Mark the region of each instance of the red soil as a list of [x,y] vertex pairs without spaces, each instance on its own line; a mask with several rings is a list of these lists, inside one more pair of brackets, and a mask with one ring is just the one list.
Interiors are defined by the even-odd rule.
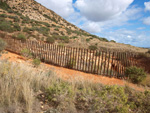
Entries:
[[[146,90],[142,87],[140,87],[135,84],[130,83],[124,80],[117,79],[115,78],[111,78],[103,76],[91,74],[86,73],[82,72],[69,69],[61,67],[54,66],[49,64],[46,64],[42,63],[42,67],[43,66],[45,67],[43,68],[52,69],[57,73],[55,74],[62,78],[66,80],[72,79],[70,80],[77,79],[89,80],[96,83],[100,83],[106,85],[114,85],[125,86],[125,85],[129,86],[129,87],[139,91],[142,91]],[[31,65],[31,62],[29,62],[33,60],[29,59],[31,60],[28,60],[25,58],[16,54],[8,52],[9,53],[4,53],[0,58],[1,59],[7,59],[12,62],[23,63],[29,65]]]

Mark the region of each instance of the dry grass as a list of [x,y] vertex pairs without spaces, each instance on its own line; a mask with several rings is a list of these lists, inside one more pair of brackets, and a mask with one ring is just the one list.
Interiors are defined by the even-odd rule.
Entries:
[[[87,81],[83,78],[70,79],[69,81],[64,81],[57,77],[53,71],[49,70],[49,72],[40,71],[39,69],[28,66],[24,64],[20,64],[12,63],[5,61],[0,61],[0,112],[8,113],[35,113],[43,111],[43,108],[40,110],[41,104],[36,104],[41,102],[45,104],[41,106],[50,106],[44,110],[48,113],[54,112],[69,113],[90,113],[113,112],[120,113],[120,112],[124,113],[129,112],[136,112],[140,111],[142,112],[146,112],[150,110],[149,105],[150,107],[150,99],[149,97],[150,93],[148,92],[144,93],[140,92],[136,92],[128,88],[121,87],[117,86],[102,86],[101,84],[93,83],[91,79]],[[137,101],[137,96],[140,96]],[[129,94],[132,92],[131,97]],[[131,107],[134,106],[134,108]]]
[[18,105],[24,104],[24,110],[28,112],[28,113],[32,113],[32,109],[34,104],[35,99],[35,95],[34,97],[36,91],[43,90],[49,86],[50,86],[51,83],[55,81],[55,77],[50,77],[48,76],[53,76],[55,75],[51,73],[39,72],[33,71],[31,67],[26,66],[22,64],[18,65],[14,63],[4,62],[5,61],[1,62],[0,63],[0,92],[3,92],[1,93],[0,94],[0,107],[6,107],[7,105],[8,109],[11,105],[19,106]]

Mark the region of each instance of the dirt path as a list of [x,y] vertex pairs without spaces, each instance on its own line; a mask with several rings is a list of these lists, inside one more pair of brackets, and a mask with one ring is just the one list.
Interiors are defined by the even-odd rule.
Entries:
[[[106,85],[117,85],[124,86],[126,85],[136,90],[142,91],[146,90],[142,87],[140,87],[134,84],[127,82],[127,81],[114,78],[111,78],[98,75],[90,74],[82,72],[69,69],[61,67],[59,67],[47,64],[41,63],[41,67],[45,69],[50,69],[55,70],[53,71],[57,73],[55,74],[62,78],[66,80],[71,79],[79,79],[88,80],[92,81],[96,83],[100,83]],[[0,58],[1,59],[7,59],[12,62],[23,63],[27,65],[32,65],[31,62],[33,60],[29,59],[31,60],[25,60],[27,59],[23,57],[13,53],[9,52],[7,52],[5,51]]]

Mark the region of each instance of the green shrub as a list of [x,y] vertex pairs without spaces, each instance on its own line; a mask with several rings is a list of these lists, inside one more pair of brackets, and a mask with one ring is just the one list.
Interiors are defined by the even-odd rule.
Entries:
[[0,1],[0,8],[7,11],[9,8],[10,10],[10,8],[6,2],[4,2]]
[[30,33],[30,31],[34,31],[32,27],[31,29],[27,27],[24,27],[23,29],[23,33],[24,32]]
[[0,14],[0,18],[1,17],[7,18],[7,15],[5,14]]
[[42,35],[47,35],[50,30],[48,27],[39,27],[41,28],[37,28],[34,30],[39,31],[37,32],[44,34]]
[[100,42],[101,41],[109,42],[106,38],[99,38]]
[[134,83],[139,83],[143,81],[146,77],[146,72],[145,74],[144,69],[133,66],[134,67],[128,67],[125,71],[126,76],[128,76],[130,80]]
[[33,60],[33,64],[36,68],[37,67],[39,66],[41,62],[40,59],[37,58]]
[[31,58],[32,56],[31,52],[29,52],[31,51],[26,48],[25,48],[21,50],[21,55],[25,57]]
[[8,13],[13,13],[13,10],[9,9],[8,8]]
[[16,36],[17,39],[22,41],[23,42],[27,41],[26,40],[26,38],[24,34],[18,34],[17,38]]
[[45,22],[43,22],[41,23],[47,27],[50,27],[50,24]]
[[27,16],[23,16],[22,14],[21,19],[22,19],[22,23],[30,23],[30,18]]
[[46,18],[51,20],[51,17],[45,14],[43,16]]
[[87,42],[91,41],[90,40],[90,38],[86,39]]
[[11,33],[15,31],[14,27],[11,26],[13,25],[11,21],[2,20],[4,21],[0,21],[0,30],[10,32]]
[[56,40],[52,37],[48,37],[46,40],[47,43],[49,43],[53,44],[55,41]]
[[109,41],[112,42],[116,43],[117,42],[113,40]]
[[15,31],[21,31],[21,28],[18,23],[15,23],[14,26]]
[[59,31],[59,29],[57,28],[53,29],[56,31]]
[[6,46],[6,42],[0,38],[0,52],[4,50]]
[[97,48],[97,46],[96,45],[93,45],[89,46],[89,49],[92,50],[96,50]]
[[74,37],[70,37],[73,39],[79,38],[76,36],[72,36]]
[[61,36],[63,37],[60,37],[60,41],[61,40],[65,43],[69,43],[69,37],[65,36]]

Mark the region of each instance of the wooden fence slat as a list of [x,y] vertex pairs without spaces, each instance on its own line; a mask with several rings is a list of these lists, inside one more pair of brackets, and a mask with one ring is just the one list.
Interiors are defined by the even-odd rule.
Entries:
[[110,77],[114,76],[113,68],[114,64],[113,62],[114,60],[114,55],[115,53],[113,51],[112,55],[112,59],[111,66]]
[[66,52],[65,46],[63,46],[63,65],[65,68],[65,64]]
[[99,49],[98,54],[98,65],[97,70],[97,74],[99,74],[100,62],[100,57],[101,59],[100,55],[101,57],[101,51]]
[[109,70],[110,58],[110,51],[107,53],[109,54],[108,58],[107,71],[106,75],[109,76]]
[[77,71],[78,60],[77,62],[78,54],[77,55],[78,51],[77,50],[79,49],[75,48],[75,65],[76,63],[75,68]]
[[106,67],[107,55],[107,50],[105,53],[105,57],[104,70],[104,74],[106,77]]
[[100,72],[100,76],[102,73],[103,61],[103,56],[104,52],[102,50],[102,56],[101,61]]
[[80,64],[80,70],[82,70],[82,59],[83,49],[81,47],[81,51]]
[[86,56],[86,60],[85,71],[88,72],[88,56],[89,50],[87,48],[86,52],[87,52]]
[[94,51],[93,49],[92,61],[91,69],[91,73],[93,73],[93,69],[94,59]]
[[80,48],[78,48],[78,57],[77,66],[77,70],[79,70],[79,66],[80,64],[79,60],[80,56]]
[[97,50],[96,50],[94,55],[95,59],[94,70],[94,74],[96,74],[97,70],[96,72],[97,64],[96,66],[97,62],[97,58],[96,53],[97,55]]

